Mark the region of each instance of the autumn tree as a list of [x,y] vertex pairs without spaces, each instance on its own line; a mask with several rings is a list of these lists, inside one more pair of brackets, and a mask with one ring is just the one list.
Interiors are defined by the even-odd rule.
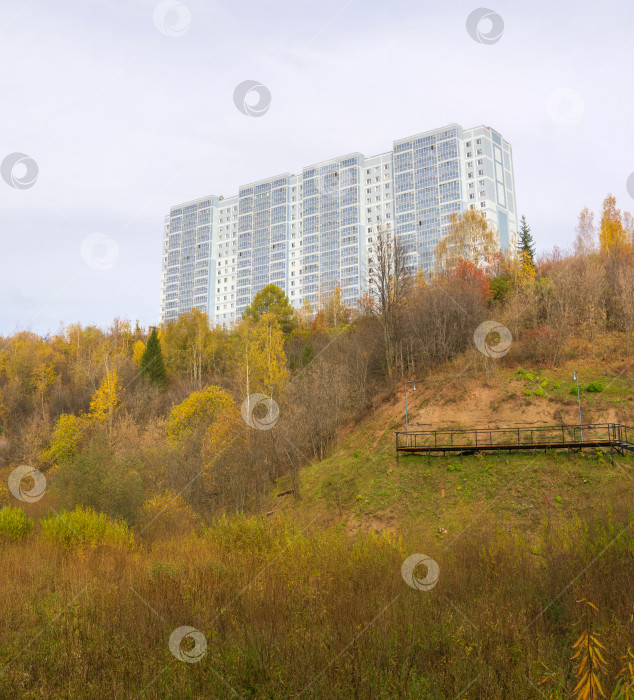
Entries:
[[166,379],[166,372],[160,342],[158,335],[157,328],[153,327],[141,359],[141,371],[151,382],[160,386],[164,386]]
[[327,297],[320,313],[322,313],[324,318],[326,327],[332,328],[336,328],[343,324],[347,323],[350,315],[349,309],[343,304],[342,295],[342,290],[339,286],[335,286],[331,295]]
[[193,392],[185,399],[170,411],[168,423],[168,436],[174,443],[179,443],[189,437],[199,428],[203,428],[208,426],[221,415],[223,411],[234,404],[233,398],[224,390],[216,386],[208,386],[203,389]]
[[306,330],[310,329],[313,317],[314,312],[312,306],[308,297],[306,297],[300,309],[297,310],[296,314],[298,322],[298,327],[301,329]]
[[176,321],[167,324],[164,329],[161,344],[163,349],[168,370],[182,376],[187,376],[194,385],[202,386],[203,378],[210,368],[210,356],[209,347],[213,336],[209,326],[208,315],[198,309],[193,308],[188,312],[181,314]]
[[473,262],[461,259],[449,274],[448,279],[450,285],[456,282],[460,282],[472,288],[483,304],[491,298],[492,294],[490,283],[490,277],[480,268],[476,266]]
[[80,438],[85,426],[85,420],[73,414],[61,414],[56,424],[50,440],[49,448],[43,453],[42,459],[53,462],[54,466],[70,461],[75,457]]
[[607,255],[616,253],[622,249],[626,242],[626,235],[622,220],[621,212],[616,206],[616,198],[610,193],[605,199],[603,203],[603,209],[600,227],[600,234],[601,252]]
[[634,251],[634,218],[628,210],[623,213],[623,226],[625,230],[626,238],[632,250]]
[[140,367],[141,365],[143,355],[145,351],[146,346],[144,342],[140,339],[135,341],[132,348],[132,353],[133,359],[136,365]]
[[117,371],[113,369],[106,372],[106,375],[91,400],[88,415],[89,419],[99,422],[107,421],[108,426],[111,430],[115,410],[120,401],[119,397],[121,389],[118,378]]
[[232,339],[233,353],[233,369],[235,378],[246,398],[257,391],[272,396],[279,394],[287,376],[283,332],[274,314],[269,313],[263,315],[256,324],[249,317],[238,326]]
[[251,304],[247,306],[243,314],[243,319],[250,318],[257,323],[262,316],[269,313],[275,317],[283,332],[287,334],[291,332],[297,325],[297,320],[294,314],[294,310],[290,303],[288,298],[284,291],[274,284],[271,283],[266,286],[255,295]]
[[586,207],[581,211],[576,229],[576,237],[574,243],[574,252],[578,255],[587,255],[596,252],[597,246],[596,242],[597,236],[594,221],[594,214]]
[[368,257],[368,279],[369,293],[376,303],[368,306],[368,311],[373,312],[381,325],[387,375],[391,376],[396,360],[396,348],[399,316],[406,303],[410,282],[406,260],[407,252],[405,246],[396,236],[396,232],[380,224],[373,244],[373,248]]
[[631,337],[634,330],[634,266],[631,264],[619,270],[617,282],[617,292],[620,308],[620,315],[626,341],[625,345],[627,354],[629,355],[631,342]]
[[499,249],[499,235],[493,228],[483,212],[467,209],[463,214],[452,213],[449,218],[450,223],[447,232],[437,243],[434,250],[434,256],[436,265],[439,270],[451,270],[461,259],[472,262],[481,267],[485,265],[490,255]]

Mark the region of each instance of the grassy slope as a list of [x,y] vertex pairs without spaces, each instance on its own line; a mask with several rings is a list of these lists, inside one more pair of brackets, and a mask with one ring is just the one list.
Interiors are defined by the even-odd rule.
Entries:
[[[469,524],[479,513],[488,512],[502,528],[520,527],[525,531],[534,531],[545,518],[568,518],[573,512],[597,508],[630,485],[634,472],[634,455],[616,455],[613,467],[609,453],[602,454],[600,450],[586,450],[583,455],[570,455],[565,452],[534,455],[530,452],[471,456],[431,457],[408,455],[395,459],[394,430],[404,430],[404,400],[402,391],[344,437],[330,458],[303,469],[300,476],[300,500],[293,503],[287,498],[283,504],[292,511],[327,515],[332,521],[344,521],[352,531],[362,528],[432,531],[447,538]],[[476,370],[467,358],[418,385],[418,392],[408,394],[410,430],[449,427],[502,427],[535,424],[578,423],[577,395],[571,395],[573,366],[579,371],[583,388],[591,382],[600,382],[605,389],[598,393],[582,392],[583,423],[620,422],[634,426],[634,382],[626,362],[615,352],[608,339],[603,341],[612,354],[609,362],[601,351],[596,357],[567,364],[556,370],[523,366],[533,379],[518,375],[517,369],[496,369],[494,374]],[[282,480],[279,491],[285,490],[288,484]],[[449,531],[447,535],[440,534],[439,528]]]

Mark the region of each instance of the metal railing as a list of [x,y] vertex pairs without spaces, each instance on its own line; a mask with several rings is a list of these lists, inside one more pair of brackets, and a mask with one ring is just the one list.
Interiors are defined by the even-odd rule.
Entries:
[[634,429],[621,424],[607,423],[605,424],[588,424],[583,426],[583,442],[579,425],[530,426],[507,428],[482,428],[447,430],[435,430],[396,432],[396,449],[406,451],[470,451],[531,448],[535,449],[554,448],[572,448],[585,446],[616,445],[634,445]]

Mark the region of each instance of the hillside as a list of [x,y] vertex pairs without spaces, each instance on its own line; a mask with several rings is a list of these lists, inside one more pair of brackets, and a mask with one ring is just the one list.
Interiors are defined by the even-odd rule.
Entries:
[[[599,450],[586,450],[582,455],[563,452],[533,455],[529,452],[456,456],[395,456],[394,431],[405,429],[405,397],[400,388],[356,428],[343,435],[333,455],[302,470],[300,481],[300,500],[293,502],[291,494],[270,501],[270,507],[325,514],[332,522],[343,521],[352,532],[358,529],[398,530],[415,526],[449,539],[482,511],[504,528],[520,527],[525,531],[537,530],[544,518],[565,520],[581,508],[589,512],[608,502],[632,482],[634,462],[633,455],[617,455],[615,465]],[[596,357],[566,362],[554,370],[540,367],[496,368],[488,374],[476,368],[472,357],[463,357],[418,383],[416,392],[408,391],[409,430],[513,427],[566,424],[578,426],[579,414],[573,370],[577,370],[581,378],[583,423],[620,423],[634,425],[634,380],[628,359],[623,356],[618,337],[603,337],[596,347]],[[601,386],[601,391],[591,393],[582,389],[592,382]],[[288,480],[281,480],[275,492],[286,492],[290,485]]]
[[[294,317],[282,290],[272,290],[276,308],[264,300],[235,329],[212,328],[205,314],[195,309],[151,333],[117,318],[109,329],[73,325],[46,339],[23,331],[0,340],[0,508],[0,603],[7,612],[0,621],[0,697],[385,698],[492,700],[569,697],[588,662],[609,693],[622,700],[634,642],[631,590],[634,585],[634,455],[611,455],[603,451],[455,455],[448,457],[395,456],[395,432],[405,426],[404,378],[417,381],[407,394],[411,430],[578,423],[575,370],[580,378],[583,424],[612,421],[634,425],[632,365],[634,258],[609,250],[562,258],[558,253],[523,272],[506,260],[486,273],[467,264],[432,280],[401,280],[408,288],[397,304],[346,310],[335,294],[314,317]],[[475,343],[477,332],[492,317],[507,325],[508,353],[495,358],[496,331]]]
[[[589,450],[580,455],[515,453],[442,458],[394,457],[394,430],[404,428],[404,395],[399,390],[387,396],[362,420],[343,428],[332,453],[298,471],[299,499],[290,494],[291,476],[279,478],[262,508],[269,515],[221,517],[203,525],[184,500],[152,500],[158,522],[131,530],[80,510],[69,516],[40,520],[31,532],[21,520],[3,515],[1,603],[11,613],[2,624],[0,695],[4,697],[149,697],[337,698],[398,697],[435,700],[533,698],[542,686],[550,698],[563,698],[572,685],[571,646],[578,635],[585,597],[599,609],[587,623],[606,646],[604,683],[612,688],[634,636],[630,593],[634,561],[633,500],[634,456],[618,456],[613,467],[608,455]],[[481,369],[469,352],[422,379],[409,397],[411,427],[503,426],[576,419],[576,397],[570,394],[573,363],[584,385],[600,383],[601,391],[583,393],[583,421],[615,420],[633,423],[632,376],[621,353],[567,363],[558,368],[497,366]],[[437,562],[437,577],[425,592],[408,585],[402,566],[417,551]],[[174,634],[191,634],[204,646],[173,646]],[[431,575],[421,564],[411,576]],[[25,504],[25,510],[36,515],[38,504]],[[606,349],[618,339],[605,337]]]

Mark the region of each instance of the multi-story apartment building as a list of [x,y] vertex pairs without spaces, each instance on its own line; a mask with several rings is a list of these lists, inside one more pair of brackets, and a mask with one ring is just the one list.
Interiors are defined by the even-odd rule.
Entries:
[[378,225],[394,230],[408,249],[408,267],[431,274],[434,267],[434,246],[447,231],[449,215],[470,208],[483,211],[498,232],[502,250],[514,244],[518,229],[511,146],[497,131],[483,125],[466,130],[456,124],[395,141],[392,151],[370,157],[354,153],[305,167],[299,175],[282,174],[240,187],[237,195],[226,198],[212,195],[172,207],[165,220],[160,317],[163,323],[194,307],[206,312],[213,323],[227,325],[239,318],[256,293],[271,282],[283,289],[296,308],[308,298],[314,310],[336,285],[342,289],[344,303],[353,307],[367,288],[367,264]]

